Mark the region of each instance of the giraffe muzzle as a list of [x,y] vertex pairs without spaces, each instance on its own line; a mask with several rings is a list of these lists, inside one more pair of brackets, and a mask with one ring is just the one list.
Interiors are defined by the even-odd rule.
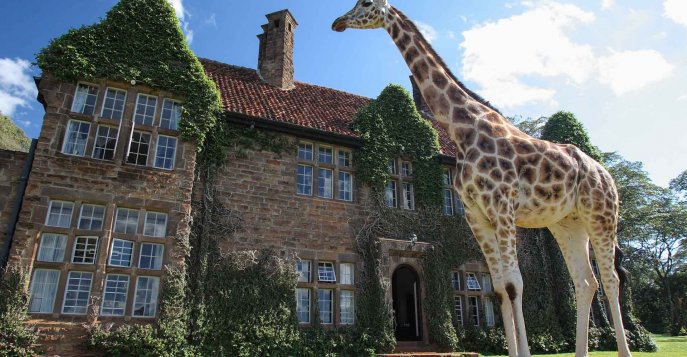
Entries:
[[332,30],[336,31],[337,32],[342,32],[346,30],[347,26],[347,18],[346,16],[342,16],[335,20],[332,25]]

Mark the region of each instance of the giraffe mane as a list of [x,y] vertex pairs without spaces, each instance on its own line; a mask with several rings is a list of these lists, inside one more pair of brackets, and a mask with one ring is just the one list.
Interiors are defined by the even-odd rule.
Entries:
[[503,114],[489,102],[473,91],[468,88],[457,78],[431,45],[426,39],[414,22],[401,11],[391,5],[392,10],[396,12],[427,45],[426,47],[439,66],[443,67],[446,72],[450,77],[463,90],[472,98],[501,115]]

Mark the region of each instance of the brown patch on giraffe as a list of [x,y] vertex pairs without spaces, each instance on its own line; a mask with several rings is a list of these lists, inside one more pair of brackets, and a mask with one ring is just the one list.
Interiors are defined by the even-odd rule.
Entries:
[[501,155],[500,156],[498,160],[499,166],[503,171],[510,171],[514,170],[514,166],[512,162],[511,161],[506,159]]
[[533,167],[529,166],[526,166],[521,169],[521,173],[520,175],[528,184],[532,184],[535,182],[536,178],[536,171]]
[[543,183],[547,183],[551,182],[552,176],[553,166],[551,162],[547,160],[542,160],[542,162],[539,168],[539,181]]
[[499,139],[496,141],[497,151],[499,156],[505,158],[512,159],[515,155],[514,149],[513,148],[511,144],[505,139]]
[[418,57],[420,53],[417,48],[413,46],[408,49],[405,54],[405,59],[407,63],[412,64],[417,57]]
[[439,93],[435,88],[431,87],[428,87],[423,93],[423,97],[427,103],[431,103],[435,101]]
[[479,151],[474,149],[470,149],[472,150],[469,150],[466,157],[466,161],[469,162],[474,163],[478,160],[481,155]]
[[[490,180],[483,177],[479,177],[476,181],[477,187],[478,188],[480,192],[488,191],[492,191],[494,187],[494,185]],[[490,196],[489,199],[491,199]]]
[[463,181],[467,181],[468,179],[472,178],[472,172],[473,170],[471,165],[465,165],[462,170],[462,179]]
[[[399,27],[397,23],[394,23],[391,28],[391,36],[395,41],[399,34]],[[389,16],[391,16],[390,14]]]
[[423,82],[427,80],[428,80],[429,74],[429,67],[425,60],[419,60],[418,62],[413,65],[412,71],[414,75],[419,82]]
[[[459,106],[465,105],[466,99],[464,94],[455,83],[451,83],[447,91],[447,94],[450,101],[455,104]],[[455,109],[454,112],[455,114]]]
[[430,105],[433,109],[434,116],[448,118],[449,111],[450,109],[450,105],[444,94],[438,94],[435,99]]
[[448,84],[448,80],[446,79],[446,75],[441,73],[437,70],[434,70],[432,74],[432,80],[435,86],[441,90],[443,90]]
[[457,150],[456,155],[456,160],[459,161],[463,161],[465,158],[465,156],[462,150]]
[[502,120],[500,116],[496,113],[492,111],[493,112],[488,113],[484,118],[488,121],[495,124],[501,124],[502,122]]
[[534,140],[533,139],[532,144],[536,149],[537,151],[541,153],[545,153],[547,151],[548,147],[549,146],[547,142],[539,140]]
[[411,40],[410,36],[406,33],[401,36],[402,37],[398,40],[397,44],[400,50],[403,52],[406,50],[411,41]]
[[478,144],[477,142],[478,147],[483,153],[488,154],[494,154],[496,150],[495,149],[495,144],[494,140],[486,135],[482,134],[480,134],[478,140]]
[[[452,120],[454,123],[467,124],[471,124],[472,120],[469,114],[464,108],[460,107],[454,107],[452,114]],[[450,100],[450,96],[449,94],[449,98]]]
[[427,46],[425,44],[425,40],[423,40],[422,36],[420,33],[416,33],[415,35],[414,33],[413,41],[423,53],[427,53],[431,52],[427,50]]
[[534,146],[529,142],[525,140],[519,139],[514,139],[513,141],[513,145],[515,149],[515,151],[519,154],[529,154],[535,151],[536,150]]
[[497,160],[495,157],[491,156],[485,156],[477,163],[480,172],[485,173],[489,172],[491,170],[497,166]]
[[540,161],[544,158],[540,155],[538,154],[534,154],[526,157],[527,163],[535,167],[539,165]]
[[503,179],[503,175],[501,171],[497,169],[493,169],[490,173],[490,176],[493,180],[498,181],[502,181]]
[[468,110],[471,114],[476,115],[480,115],[482,112],[481,108],[478,105],[474,104],[469,104],[467,107]]

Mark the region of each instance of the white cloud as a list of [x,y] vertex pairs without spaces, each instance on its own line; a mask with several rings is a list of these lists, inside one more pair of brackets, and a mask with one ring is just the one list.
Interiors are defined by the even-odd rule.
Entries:
[[654,50],[641,50],[639,51],[627,51],[614,53],[609,56],[599,58],[599,81],[603,84],[608,85],[616,95],[620,96],[628,92],[640,89],[650,84],[666,78],[672,71],[674,66],[666,61],[662,55]]
[[451,31],[447,31],[447,37],[452,40],[456,38],[456,36],[455,32]]
[[438,34],[438,33],[432,26],[422,22],[416,21],[415,22],[415,23],[420,31],[427,41],[431,43],[437,38]]
[[663,16],[677,23],[687,27],[687,1],[683,0],[666,0],[663,2],[664,12]]
[[190,27],[189,23],[186,19],[187,12],[183,4],[183,0],[167,0],[174,9],[176,15],[180,22],[180,24],[186,37],[188,44],[192,43],[194,36],[194,31]]
[[577,83],[586,81],[596,66],[594,55],[590,46],[573,43],[562,30],[571,28],[580,23],[589,23],[595,20],[594,14],[583,10],[576,6],[550,2],[541,4],[519,15],[478,26],[463,33],[465,40],[460,46],[464,49],[463,70],[466,79],[476,82],[482,87],[481,94],[498,105],[508,107],[537,102],[554,103],[555,90],[547,88],[538,88],[525,84],[519,77],[535,75],[550,77],[562,77]]
[[615,1],[616,0],[603,0],[601,1],[602,9],[604,9],[605,10],[611,8],[613,5]]
[[217,26],[216,18],[216,14],[212,12],[211,16],[204,21],[204,24],[209,25],[210,25],[216,28]]
[[677,98],[677,101],[686,102],[687,102],[687,93],[685,93],[683,94]]
[[29,101],[35,98],[37,94],[37,90],[30,72],[31,65],[29,61],[21,59],[0,58],[0,111],[8,115],[12,116],[18,107],[29,107]]

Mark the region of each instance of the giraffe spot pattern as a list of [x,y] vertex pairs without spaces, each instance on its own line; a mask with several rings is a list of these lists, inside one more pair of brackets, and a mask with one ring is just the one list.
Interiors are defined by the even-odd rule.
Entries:
[[442,90],[448,85],[448,81],[445,75],[446,74],[443,74],[438,71],[433,71],[432,76],[432,80],[434,84],[438,89]]

